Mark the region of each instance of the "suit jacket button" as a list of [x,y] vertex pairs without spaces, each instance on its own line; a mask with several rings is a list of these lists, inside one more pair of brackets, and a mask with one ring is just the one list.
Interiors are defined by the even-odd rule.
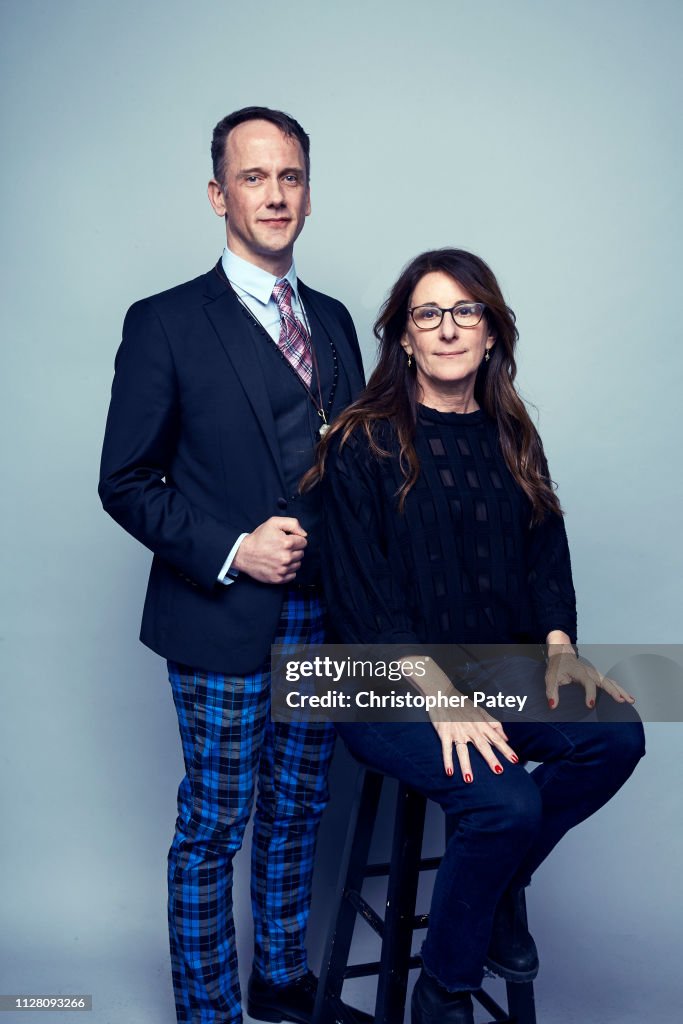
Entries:
[[287,509],[288,505],[288,501],[283,497],[279,497],[276,502],[278,509],[283,510]]

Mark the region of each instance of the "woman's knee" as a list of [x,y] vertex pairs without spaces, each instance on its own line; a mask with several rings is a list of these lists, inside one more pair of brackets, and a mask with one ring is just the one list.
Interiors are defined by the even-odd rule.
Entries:
[[496,812],[498,823],[498,830],[503,831],[513,836],[526,836],[535,835],[540,827],[542,816],[542,802],[540,792],[525,771],[521,769],[524,773],[524,783],[508,789]]
[[[477,787],[477,777],[468,789],[471,800],[446,801],[443,808],[447,813],[456,814],[463,823],[479,830],[506,835],[511,840],[522,841],[535,835],[540,827],[542,816],[542,801],[538,788],[523,768],[508,768],[502,776],[495,776],[490,780],[485,777],[485,792]],[[489,770],[487,766],[479,771]],[[471,801],[471,808],[466,805]]]
[[582,745],[589,758],[598,757],[613,768],[620,766],[630,774],[645,753],[645,739],[643,725],[639,720],[631,722],[617,722],[587,725]]
[[609,729],[609,734],[606,740],[609,750],[609,756],[614,761],[618,761],[630,773],[645,754],[645,736],[642,722],[618,722],[602,727]]

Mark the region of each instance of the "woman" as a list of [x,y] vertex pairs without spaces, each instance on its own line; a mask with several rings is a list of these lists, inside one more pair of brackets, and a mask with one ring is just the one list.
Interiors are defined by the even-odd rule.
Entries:
[[[471,991],[480,987],[485,963],[507,979],[532,979],[538,970],[537,952],[523,917],[520,894],[536,868],[565,833],[609,800],[632,772],[645,747],[639,720],[616,724],[577,721],[577,692],[584,716],[593,717],[597,690],[626,705],[634,698],[577,660],[575,598],[561,509],[550,480],[540,439],[514,386],[517,327],[492,271],[480,258],[461,250],[444,249],[419,255],[402,271],[374,327],[380,345],[378,364],[363,395],[341,415],[321,442],[317,464],[305,484],[322,479],[325,513],[325,591],[334,625],[344,643],[400,644],[405,655],[425,644],[506,644],[535,640],[548,645],[548,662],[515,656],[497,664],[496,683],[542,695],[547,721],[538,720],[538,705],[524,718],[502,725],[483,711],[452,711],[444,722],[435,711],[425,722],[361,722],[337,726],[350,750],[362,762],[405,781],[437,802],[458,821],[435,881],[429,925],[412,1002],[412,1024],[472,1024]],[[441,668],[433,662],[419,689],[457,692]],[[492,672],[490,662],[473,670],[470,688]],[[541,762],[531,774],[520,762]]]

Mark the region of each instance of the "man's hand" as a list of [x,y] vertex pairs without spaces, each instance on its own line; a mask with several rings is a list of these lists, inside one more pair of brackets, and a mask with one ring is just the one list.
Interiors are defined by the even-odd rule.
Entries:
[[234,568],[260,582],[276,584],[291,582],[300,568],[307,543],[306,532],[295,518],[274,516],[263,523],[244,538],[237,551],[232,564]]

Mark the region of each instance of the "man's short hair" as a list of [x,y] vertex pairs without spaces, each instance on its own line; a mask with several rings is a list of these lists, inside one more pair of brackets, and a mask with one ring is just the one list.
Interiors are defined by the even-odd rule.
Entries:
[[301,146],[304,157],[307,183],[310,178],[310,138],[297,121],[285,112],[264,107],[250,106],[241,109],[227,115],[214,127],[211,148],[211,153],[214,179],[224,188],[225,182],[225,159],[227,138],[231,130],[240,124],[252,120],[265,120],[277,126],[287,136],[295,138]]

